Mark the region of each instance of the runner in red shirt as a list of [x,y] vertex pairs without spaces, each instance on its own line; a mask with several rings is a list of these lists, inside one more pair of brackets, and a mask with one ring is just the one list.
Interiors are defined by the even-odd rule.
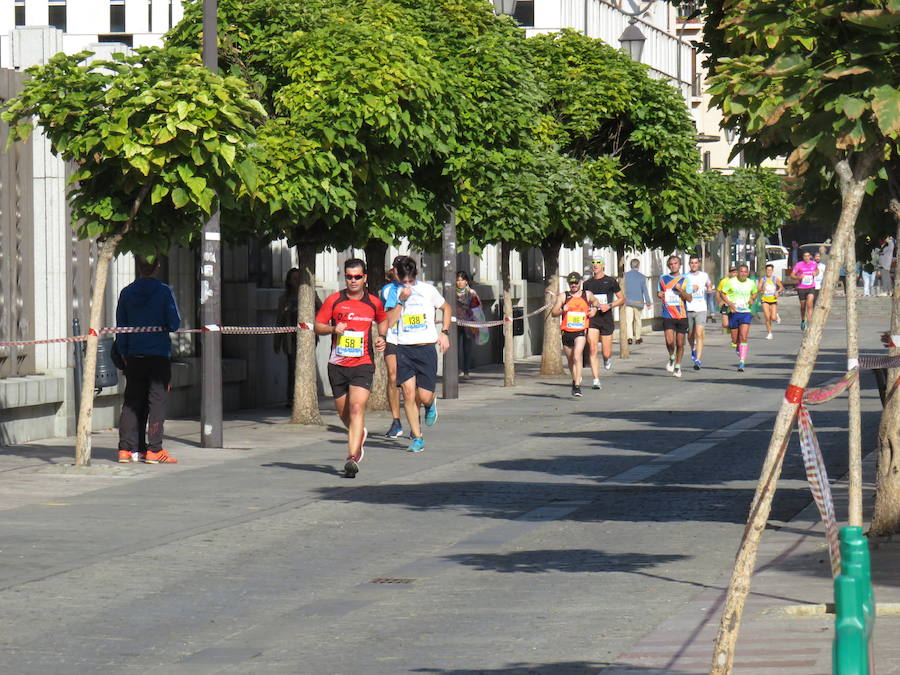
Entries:
[[374,347],[379,351],[384,351],[387,326],[386,315],[380,300],[366,291],[367,274],[365,261],[353,257],[344,263],[346,289],[331,295],[326,299],[316,316],[315,332],[320,335],[332,335],[332,347],[328,365],[328,375],[338,413],[348,430],[348,444],[349,452],[344,468],[346,477],[355,478],[364,454],[364,446],[367,435],[364,419],[375,369],[372,357],[371,324],[378,323],[378,335]]

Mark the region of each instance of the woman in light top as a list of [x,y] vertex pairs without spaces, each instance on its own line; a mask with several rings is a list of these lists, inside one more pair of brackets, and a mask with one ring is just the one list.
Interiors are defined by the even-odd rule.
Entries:
[[780,323],[780,318],[778,314],[778,296],[783,292],[784,288],[783,283],[774,275],[774,266],[771,264],[767,264],[765,270],[765,276],[760,279],[758,283],[758,289],[761,299],[764,318],[767,331],[767,335],[766,339],[773,340],[772,327],[773,321]]

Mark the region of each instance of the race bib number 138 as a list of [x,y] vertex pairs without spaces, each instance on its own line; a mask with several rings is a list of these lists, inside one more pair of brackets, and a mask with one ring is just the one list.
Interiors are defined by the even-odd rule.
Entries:
[[403,332],[409,332],[427,329],[426,318],[424,314],[409,314],[402,317]]

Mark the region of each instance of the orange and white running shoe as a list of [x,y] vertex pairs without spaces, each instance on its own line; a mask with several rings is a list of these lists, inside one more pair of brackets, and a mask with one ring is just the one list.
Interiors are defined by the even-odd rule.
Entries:
[[120,449],[118,452],[118,463],[129,463],[138,461],[138,453],[133,451]]
[[144,462],[149,464],[168,463],[177,463],[178,459],[169,455],[165,449],[162,449],[158,452],[148,450],[142,460]]

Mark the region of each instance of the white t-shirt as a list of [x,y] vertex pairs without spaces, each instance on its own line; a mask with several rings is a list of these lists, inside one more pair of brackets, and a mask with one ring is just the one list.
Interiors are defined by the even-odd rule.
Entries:
[[826,267],[825,263],[820,262],[816,264],[818,265],[818,270],[814,278],[814,287],[817,291],[821,289]]
[[692,312],[702,312],[707,311],[706,294],[706,289],[710,281],[708,274],[702,271],[695,272],[690,272],[685,275],[689,286],[686,290],[692,295],[692,299],[687,303],[687,311]]
[[412,287],[412,293],[406,300],[402,309],[398,325],[397,345],[433,344],[437,342],[438,334],[435,323],[435,310],[443,305],[445,300],[441,294],[433,285],[417,280]]

